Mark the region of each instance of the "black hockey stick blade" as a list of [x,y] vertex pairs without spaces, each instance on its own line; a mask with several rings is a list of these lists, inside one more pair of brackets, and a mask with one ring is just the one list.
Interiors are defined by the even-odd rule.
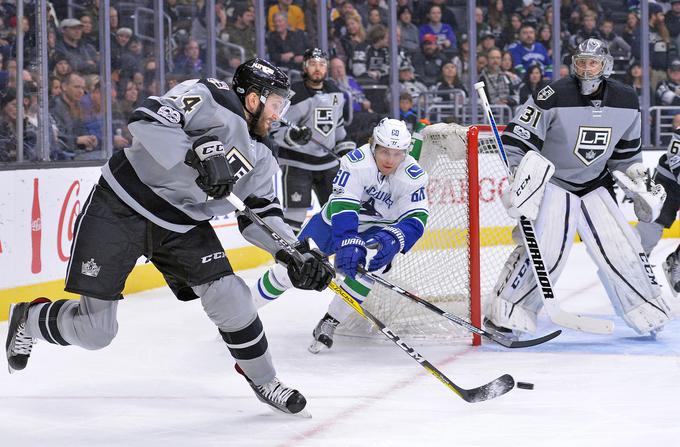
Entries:
[[525,340],[514,340],[504,337],[499,334],[495,334],[491,333],[488,337],[492,340],[508,348],[523,348],[530,347],[542,344],[555,338],[561,334],[562,330],[557,330],[541,337]]
[[472,403],[481,402],[495,398],[507,393],[514,388],[515,382],[512,376],[508,374],[504,374],[496,379],[482,386],[468,390],[462,389],[461,397],[468,402]]

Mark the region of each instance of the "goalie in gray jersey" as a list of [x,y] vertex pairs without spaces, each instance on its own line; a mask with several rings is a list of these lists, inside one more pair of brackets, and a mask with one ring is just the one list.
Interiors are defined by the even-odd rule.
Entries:
[[[503,195],[503,202],[512,217],[524,216],[534,221],[538,241],[551,277],[556,280],[563,270],[577,231],[598,268],[598,273],[617,314],[639,334],[653,333],[661,329],[671,316],[669,304],[663,298],[656,278],[634,230],[627,222],[614,199],[613,187],[615,178],[633,200],[637,216],[644,221],[654,221],[666,196],[659,184],[648,191],[640,146],[641,120],[637,96],[631,88],[609,78],[613,62],[605,43],[596,39],[588,39],[581,43],[572,59],[571,76],[553,82],[535,94],[520,107],[517,115],[506,128],[502,137],[511,167],[516,169],[511,185]],[[542,303],[524,246],[519,246],[509,257],[500,275],[486,312],[488,324],[520,332],[534,332]]]
[[[260,400],[285,413],[304,414],[305,400],[301,393],[282,384],[276,376],[263,327],[245,282],[234,274],[220,242],[209,221],[212,216],[229,214],[235,210],[224,197],[232,193],[244,198],[246,204],[288,239],[297,242],[293,232],[282,220],[282,211],[274,193],[272,178],[279,168],[267,144],[266,136],[272,123],[284,114],[288,105],[289,83],[285,74],[265,60],[253,59],[241,65],[235,72],[232,90],[225,82],[210,78],[185,81],[160,97],[150,96],[132,114],[128,125],[133,137],[132,146],[115,154],[102,169],[102,176],[93,189],[75,223],[75,235],[66,277],[66,290],[81,295],[81,299],[51,301],[44,298],[11,306],[6,349],[10,372],[25,369],[35,338],[59,345],[76,345],[91,350],[104,348],[114,339],[118,328],[116,314],[126,280],[140,256],[144,256],[156,266],[177,298],[186,301],[200,298],[204,310],[216,326],[236,362],[236,370],[243,375]],[[286,264],[298,288],[321,290],[329,284],[335,272],[326,259],[303,242],[297,245],[305,260],[303,265]],[[239,229],[247,240],[273,254],[283,263],[291,261],[265,233],[244,216],[238,216]]]
[[303,81],[293,84],[292,91],[291,106],[286,118],[293,126],[282,126],[274,130],[272,134],[279,146],[279,161],[282,166],[283,198],[284,215],[287,223],[297,230],[301,228],[311,203],[313,189],[322,207],[327,202],[332,190],[332,183],[339,166],[339,157],[356,148],[356,143],[349,141],[345,141],[346,133],[344,126],[345,100],[342,92],[333,82],[326,79],[328,71],[328,57],[325,52],[317,48],[305,50],[303,62]]
[[[677,213],[680,209],[680,115],[676,115],[673,122],[675,130],[666,152],[660,157],[654,178],[655,182],[663,186],[668,196],[658,217],[652,222],[640,222],[637,227],[645,253],[649,256],[661,237],[664,228],[670,228],[676,220]],[[680,244],[673,252],[668,255],[662,266],[669,285],[673,294],[677,296],[680,292]]]

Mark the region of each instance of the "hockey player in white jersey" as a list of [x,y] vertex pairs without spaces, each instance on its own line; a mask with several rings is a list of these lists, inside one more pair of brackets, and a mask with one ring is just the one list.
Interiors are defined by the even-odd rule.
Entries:
[[[631,88],[609,78],[613,62],[605,43],[596,39],[588,39],[581,43],[572,59],[571,75],[550,84],[529,98],[505,130],[502,137],[511,168],[516,168],[513,181],[502,199],[512,217],[522,215],[534,221],[538,240],[551,277],[556,280],[563,270],[577,230],[598,269],[599,275],[616,312],[638,334],[652,333],[661,329],[671,317],[669,305],[662,296],[655,276],[638,238],[618,207],[613,194],[614,177],[622,185],[635,204],[636,213],[641,220],[650,221],[657,215],[665,197],[662,187],[647,190],[640,146],[641,120],[637,96]],[[520,332],[535,332],[538,313],[543,306],[524,246],[520,246],[511,254],[502,271],[486,312],[487,324]]]
[[322,206],[327,202],[332,190],[331,184],[339,165],[338,158],[349,150],[356,148],[356,144],[345,140],[344,114],[347,106],[343,94],[333,82],[326,79],[328,71],[328,55],[319,48],[311,48],[305,51],[303,58],[303,80],[292,85],[291,107],[285,118],[294,126],[283,126],[273,131],[272,136],[279,145],[279,161],[282,167],[283,198],[284,216],[287,223],[297,231],[301,228],[312,200],[312,190]]
[[[680,119],[674,119],[675,130],[666,152],[660,157],[654,178],[655,182],[663,186],[667,194],[666,199],[659,215],[653,222],[640,222],[636,227],[641,237],[641,242],[645,253],[649,256],[661,237],[664,229],[672,226],[680,209]],[[668,255],[662,266],[669,285],[673,294],[677,296],[680,292],[680,244],[673,252]]]
[[[396,254],[408,252],[423,234],[429,216],[426,189],[429,177],[408,152],[412,137],[403,121],[385,118],[375,127],[369,143],[343,156],[340,167],[333,181],[333,192],[328,203],[306,223],[299,235],[299,239],[312,238],[324,254],[335,254],[335,266],[345,277],[341,286],[361,303],[369,293],[373,283],[356,272],[359,265],[366,266],[368,271],[380,271],[387,268]],[[314,340],[309,349],[314,353],[332,346],[334,330],[354,311],[336,295],[329,306],[328,311],[313,331]],[[277,298],[292,285],[284,268],[275,265],[259,281],[253,295],[259,307]],[[366,248],[376,246],[377,252],[368,261]]]
[[[307,402],[300,392],[281,383],[276,376],[263,327],[245,282],[234,274],[221,243],[209,221],[212,216],[229,214],[235,210],[224,197],[232,193],[244,198],[244,203],[291,241],[296,241],[293,231],[283,221],[283,214],[273,189],[272,177],[279,168],[267,144],[266,136],[272,123],[284,114],[288,105],[289,85],[287,75],[267,61],[255,58],[243,64],[236,70],[232,87],[217,79],[196,79],[183,82],[161,97],[150,96],[131,115],[129,125],[133,138],[132,146],[115,154],[102,169],[102,176],[93,189],[76,221],[65,290],[82,295],[80,300],[51,301],[44,298],[11,306],[6,350],[10,372],[25,369],[35,339],[41,339],[61,346],[74,345],[93,350],[106,347],[117,334],[117,307],[127,278],[139,257],[144,256],[158,268],[176,297],[184,302],[198,298],[236,361],[236,370],[244,376],[259,400],[284,413],[303,414]],[[303,265],[288,262],[289,277],[295,287],[320,290],[328,285],[334,275],[332,267],[321,255],[300,244],[305,261]],[[238,216],[239,229],[247,240],[286,261],[277,244],[245,216]],[[167,323],[176,332],[178,324]]]

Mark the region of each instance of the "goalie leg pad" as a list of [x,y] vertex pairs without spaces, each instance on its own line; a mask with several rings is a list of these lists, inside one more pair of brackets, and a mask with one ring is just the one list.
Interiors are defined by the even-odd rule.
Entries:
[[582,217],[577,228],[590,255],[596,263],[606,284],[605,288],[614,307],[628,325],[638,333],[643,334],[659,329],[668,321],[671,314],[669,305],[661,295],[659,284],[638,237],[619,209],[608,191],[603,188],[599,188],[581,198]]
[[[540,293],[536,286],[536,281],[525,248],[519,245],[511,254],[501,272],[493,292],[492,299],[487,309],[487,316],[495,325],[523,332],[533,333],[535,329],[536,316],[543,306]],[[543,257],[551,277],[554,281],[558,278],[564,267],[574,240],[579,214],[580,198],[553,184],[548,183],[535,225],[536,234]]]

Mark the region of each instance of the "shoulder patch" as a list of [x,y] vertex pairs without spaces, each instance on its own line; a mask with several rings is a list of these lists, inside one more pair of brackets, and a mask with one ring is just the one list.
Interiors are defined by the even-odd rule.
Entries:
[[405,171],[409,177],[413,179],[417,179],[424,175],[425,171],[417,164],[413,163],[406,167]]
[[355,163],[359,162],[365,158],[365,154],[358,148],[346,154],[346,156],[350,162]]
[[537,96],[537,99],[543,101],[547,99],[555,93],[555,92],[550,85],[548,85],[541,90],[540,90]]

